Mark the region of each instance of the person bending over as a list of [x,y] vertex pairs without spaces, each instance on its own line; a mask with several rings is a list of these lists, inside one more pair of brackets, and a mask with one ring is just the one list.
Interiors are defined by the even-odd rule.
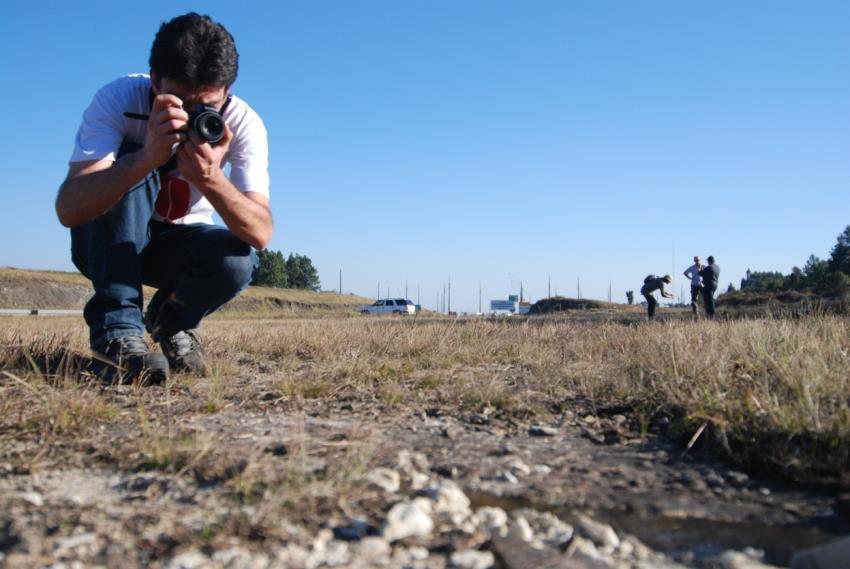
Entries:
[[654,295],[655,290],[659,290],[662,297],[670,299],[674,298],[674,294],[664,291],[664,284],[671,284],[672,278],[669,274],[662,277],[657,277],[653,275],[649,275],[645,280],[640,292],[647,301],[648,319],[654,319],[656,309],[658,302]]

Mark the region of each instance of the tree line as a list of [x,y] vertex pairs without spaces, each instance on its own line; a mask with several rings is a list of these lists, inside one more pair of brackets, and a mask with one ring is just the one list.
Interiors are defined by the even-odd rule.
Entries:
[[752,292],[809,291],[822,294],[847,292],[850,288],[850,224],[838,236],[828,259],[821,259],[812,253],[802,268],[794,266],[788,275],[776,271],[748,271],[741,282],[741,291]]
[[314,266],[310,258],[305,255],[291,253],[288,258],[284,258],[283,252],[265,249],[257,252],[259,263],[253,274],[251,285],[258,286],[265,286],[277,288],[290,288],[311,290],[316,291],[320,290],[320,282],[317,270]]

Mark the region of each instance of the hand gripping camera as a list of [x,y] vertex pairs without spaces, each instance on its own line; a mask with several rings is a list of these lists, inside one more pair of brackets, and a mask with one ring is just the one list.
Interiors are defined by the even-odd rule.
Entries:
[[[200,103],[196,106],[194,110],[187,110],[189,115],[188,128],[194,131],[207,142],[211,144],[217,143],[223,138],[225,131],[225,125],[222,114],[229,104],[232,98],[229,94],[220,112],[211,106],[206,106]],[[123,112],[124,116],[138,120],[149,120],[149,115],[130,112]],[[153,95],[151,91],[151,105],[152,103]]]

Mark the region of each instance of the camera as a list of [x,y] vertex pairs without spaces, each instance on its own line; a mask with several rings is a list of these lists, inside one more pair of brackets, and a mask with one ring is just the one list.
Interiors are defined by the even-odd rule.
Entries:
[[211,144],[219,141],[223,138],[225,130],[225,124],[221,114],[213,107],[198,104],[194,111],[188,111],[189,117],[189,128],[193,130],[202,138]]

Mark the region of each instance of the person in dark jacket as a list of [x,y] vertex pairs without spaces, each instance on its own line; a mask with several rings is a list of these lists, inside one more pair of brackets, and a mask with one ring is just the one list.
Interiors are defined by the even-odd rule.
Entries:
[[715,302],[714,295],[718,286],[720,267],[717,265],[713,256],[707,258],[708,265],[701,269],[699,272],[700,277],[702,277],[703,286],[702,291],[706,314],[708,318],[714,318],[715,314]]
[[650,276],[646,278],[640,291],[647,301],[648,317],[650,319],[654,318],[656,308],[658,303],[654,295],[655,290],[660,290],[661,297],[670,299],[674,298],[674,294],[664,291],[664,284],[671,284],[672,278],[669,274],[662,277]]

